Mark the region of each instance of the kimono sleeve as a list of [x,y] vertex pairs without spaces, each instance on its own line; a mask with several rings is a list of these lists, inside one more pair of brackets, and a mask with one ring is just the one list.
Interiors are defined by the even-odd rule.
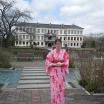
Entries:
[[52,55],[52,53],[50,51],[46,57],[45,64],[45,70],[48,75],[50,74],[52,61],[53,60]]
[[66,51],[64,54],[64,67],[67,74],[69,74],[69,55]]

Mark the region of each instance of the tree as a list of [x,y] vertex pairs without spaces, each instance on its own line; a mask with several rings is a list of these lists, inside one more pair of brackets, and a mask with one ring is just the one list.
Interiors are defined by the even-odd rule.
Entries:
[[15,28],[12,28],[17,24],[19,23],[17,22],[23,21],[21,20],[28,19],[26,20],[31,19],[30,14],[29,16],[29,11],[21,11],[18,9],[13,6],[15,6],[15,2],[13,1],[7,1],[1,0],[0,3],[0,19],[1,17],[0,22],[0,34],[2,37],[2,46],[4,47],[8,47],[10,46],[9,42],[13,42],[15,32]]

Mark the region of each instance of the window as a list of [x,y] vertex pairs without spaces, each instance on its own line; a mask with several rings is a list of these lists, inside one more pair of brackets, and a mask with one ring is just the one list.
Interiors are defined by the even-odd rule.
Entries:
[[41,36],[41,40],[44,40],[44,36]]
[[80,41],[82,41],[82,37],[80,37]]
[[29,32],[29,28],[27,28],[26,31]]
[[23,31],[25,31],[25,27],[23,27]]
[[36,37],[36,36],[32,36],[34,40]]
[[67,30],[64,30],[64,34],[67,34]]
[[21,41],[19,41],[19,44],[21,44]]
[[26,35],[26,39],[29,39],[29,35]]
[[62,30],[60,30],[60,34],[62,34]]
[[77,37],[77,40],[79,40],[79,37]]
[[35,44],[37,43],[33,42],[34,45],[37,45]]
[[74,40],[76,40],[76,37],[74,37]]
[[30,33],[32,33],[32,28],[30,28]]
[[41,42],[41,45],[43,45],[43,42]]
[[79,34],[79,30],[78,29],[77,34]]
[[45,33],[45,29],[42,29],[42,33]]
[[76,30],[74,30],[74,34],[76,34]]
[[32,40],[32,36],[30,36],[30,40]]
[[71,37],[71,40],[73,40],[73,37]]
[[52,38],[52,36],[49,36],[48,39],[51,40]]
[[70,40],[70,37],[68,37],[68,40]]
[[48,31],[48,35],[50,33],[49,29]]
[[60,40],[62,40],[62,37],[60,37]]
[[56,30],[54,30],[54,33],[56,33]]
[[71,30],[71,34],[73,34],[73,30]]
[[77,43],[74,43],[74,47],[76,44]]
[[28,45],[28,42],[25,43]]
[[39,42],[37,42],[37,45],[39,45]]
[[33,28],[33,32],[35,32],[35,28]]
[[37,33],[40,33],[40,29],[37,29]]
[[77,42],[77,47],[79,45]]
[[19,39],[22,39],[22,35],[19,35]]
[[68,30],[68,34],[70,34],[70,30]]
[[53,30],[51,30],[51,33],[53,33]]
[[64,41],[66,38],[67,37],[64,37]]
[[41,36],[38,36],[38,41],[40,37]]
[[58,34],[59,30],[56,30],[56,34]]
[[80,31],[80,34],[82,34],[82,31]]
[[47,29],[44,29],[44,33],[47,33]]
[[25,35],[23,35],[23,39],[25,39]]
[[71,43],[71,46],[73,46],[73,43]]
[[25,44],[24,40],[23,43],[24,44]]

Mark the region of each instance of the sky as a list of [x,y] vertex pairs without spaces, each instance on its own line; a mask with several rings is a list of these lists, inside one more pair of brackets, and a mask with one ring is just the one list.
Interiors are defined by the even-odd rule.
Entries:
[[84,28],[84,32],[85,34],[94,33],[99,33],[103,32],[104,34],[104,0],[13,0],[16,1],[16,7],[17,7],[22,10],[29,10],[33,19],[28,21],[30,22],[47,23],[60,24],[64,24],[69,25],[74,24],[80,26]]

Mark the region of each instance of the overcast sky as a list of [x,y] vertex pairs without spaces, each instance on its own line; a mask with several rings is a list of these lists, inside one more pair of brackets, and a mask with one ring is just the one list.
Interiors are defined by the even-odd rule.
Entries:
[[23,10],[26,9],[31,11],[31,15],[33,18],[32,22],[31,20],[30,22],[48,23],[61,24],[75,24],[84,28],[85,28],[84,31],[85,34],[89,33],[104,32],[104,0],[14,0],[17,2],[16,5],[19,8]]

